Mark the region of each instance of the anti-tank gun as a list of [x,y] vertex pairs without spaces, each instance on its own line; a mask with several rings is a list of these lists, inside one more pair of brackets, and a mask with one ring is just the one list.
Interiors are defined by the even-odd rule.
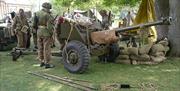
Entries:
[[[122,36],[126,35],[124,36],[128,36],[133,37],[137,35],[137,33],[130,33],[134,30],[141,29],[139,30],[144,29],[152,26],[161,25],[168,25],[170,24],[172,20],[171,21],[171,17],[169,18],[162,18],[161,20],[154,22],[148,22],[150,23],[136,25],[122,28],[115,28],[107,32],[108,31],[102,31],[94,32],[93,31],[92,36],[93,34],[92,39],[98,43],[99,44],[103,44],[101,43],[105,44],[110,43],[108,42],[112,43],[116,40],[114,39],[113,38],[120,37],[120,40],[122,40],[125,38],[123,37]],[[105,35],[105,37],[101,39],[104,39],[109,40],[107,42],[103,41],[103,42],[101,41],[97,41],[97,39],[99,40],[99,38],[95,37],[98,35]],[[149,35],[148,37],[155,36],[153,35]],[[114,34],[113,37],[112,37],[109,35]],[[106,37],[109,36],[112,38]],[[120,36],[119,36],[117,35],[121,35],[121,38]],[[109,32],[110,32],[112,33],[108,33]]]
[[90,26],[91,24],[87,26],[83,26],[76,21],[74,21],[74,20],[61,17],[60,17],[56,25],[58,27],[56,28],[57,34],[57,38],[59,42],[60,42],[62,46],[61,51],[62,49],[62,55],[64,66],[69,72],[74,73],[83,73],[88,67],[90,59],[90,56],[98,56],[100,60],[113,61],[114,61],[119,54],[119,47],[117,43],[118,39],[119,39],[118,35],[122,33],[127,32],[132,30],[137,29],[144,27],[148,27],[158,25],[170,24],[171,18],[167,18],[154,22],[132,26],[133,27],[119,28],[110,30],[106,30],[93,28],[93,26]]

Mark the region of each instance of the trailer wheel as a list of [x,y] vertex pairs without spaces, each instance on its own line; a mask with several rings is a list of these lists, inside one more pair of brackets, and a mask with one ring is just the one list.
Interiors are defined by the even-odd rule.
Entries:
[[109,47],[110,51],[109,49],[109,53],[99,56],[98,57],[100,61],[105,62],[114,62],[117,57],[118,57],[119,53],[119,47],[117,43],[113,43],[115,44],[111,44]]
[[65,69],[66,69],[71,73],[82,73],[88,68],[90,57],[90,53],[86,46],[86,44],[85,46],[82,42],[76,41],[70,41],[64,48],[62,53],[63,61]]

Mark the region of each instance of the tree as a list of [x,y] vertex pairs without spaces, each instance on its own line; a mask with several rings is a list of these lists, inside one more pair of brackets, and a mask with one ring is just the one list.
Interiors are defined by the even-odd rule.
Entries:
[[169,0],[170,12],[170,16],[172,17],[173,21],[171,25],[169,27],[168,36],[170,43],[171,51],[170,49],[170,54],[171,56],[175,56],[180,57],[180,12],[179,8],[180,10],[179,0]]
[[[163,17],[168,17],[169,15],[169,9],[170,11],[169,6],[169,0],[155,0],[155,8],[156,16],[157,20],[159,20]],[[155,28],[159,31],[157,31],[158,36],[158,40],[166,37],[167,39],[168,33],[168,29],[169,31],[168,25],[160,25],[162,26],[158,26]]]
[[[139,3],[140,0],[51,0],[53,4],[53,8],[54,6],[56,10],[60,10],[58,9],[64,10],[65,7],[67,10],[67,8],[76,9],[87,10],[87,9],[96,7],[98,9],[103,9],[110,10],[114,11],[119,12],[120,8],[122,8],[122,6],[129,6],[133,7],[134,6],[138,3]],[[61,9],[62,7],[63,9]]]
[[164,17],[171,16],[173,21],[172,21],[171,25],[167,26],[158,26],[157,29],[159,34],[159,38],[168,37],[170,44],[170,49],[171,47],[169,54],[171,56],[173,56],[180,57],[180,13],[179,8],[180,8],[179,4],[179,0],[156,0],[156,11],[157,19],[160,19],[160,17]]

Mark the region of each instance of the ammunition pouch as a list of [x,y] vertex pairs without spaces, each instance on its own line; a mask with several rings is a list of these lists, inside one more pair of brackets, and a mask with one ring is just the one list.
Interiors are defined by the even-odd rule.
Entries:
[[29,27],[26,25],[24,25],[21,29],[22,32],[27,34],[28,32]]

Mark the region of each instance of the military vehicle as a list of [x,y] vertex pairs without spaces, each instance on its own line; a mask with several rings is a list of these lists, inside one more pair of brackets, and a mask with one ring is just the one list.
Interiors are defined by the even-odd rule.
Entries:
[[[74,15],[71,14],[71,17],[66,17],[68,16],[63,17],[59,17],[58,21],[56,24],[57,38],[60,43],[62,46],[61,51],[62,49],[62,57],[65,69],[66,69],[71,73],[83,73],[88,67],[90,59],[90,56],[97,56],[101,60],[110,61],[114,61],[119,54],[119,46],[117,42],[120,37],[121,33],[127,32],[136,29],[158,25],[167,24],[169,24],[170,20],[169,18],[167,19],[163,19],[155,22],[151,22],[146,24],[142,24],[124,28],[119,28],[108,30],[102,27],[102,17],[98,19],[98,15],[100,15],[95,12],[94,13],[92,9],[89,13],[83,15],[82,13],[74,13]],[[85,15],[89,15],[87,14],[94,14],[93,17],[94,18],[85,16]]]
[[[15,33],[15,32],[16,31],[12,30],[11,26],[12,27],[11,25],[13,21],[12,19],[14,18],[16,14],[15,12],[10,12],[12,13],[8,13],[3,16],[6,16],[2,19],[0,19],[0,51],[10,50],[14,47],[16,46],[17,40]],[[31,17],[32,13],[29,11],[25,12],[25,14],[26,16],[29,21],[28,21],[30,24],[30,19],[32,16]],[[27,49],[30,45],[30,38],[31,36],[29,31],[28,34]]]
[[4,17],[6,18],[0,20],[0,51],[3,51],[8,49],[12,49],[16,44],[14,44],[18,41],[16,41],[16,37],[14,33],[11,28],[11,20],[9,16]]

